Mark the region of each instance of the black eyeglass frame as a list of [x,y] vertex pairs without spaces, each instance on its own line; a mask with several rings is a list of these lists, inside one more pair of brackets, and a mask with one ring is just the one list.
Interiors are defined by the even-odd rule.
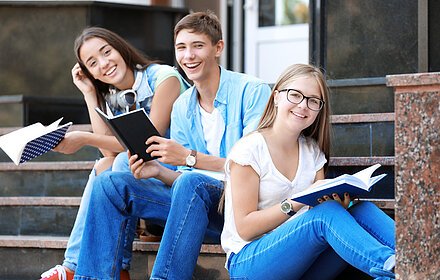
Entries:
[[[286,97],[289,102],[293,104],[300,104],[305,98],[306,100],[306,104],[309,109],[313,111],[320,111],[323,107],[325,103],[326,102],[321,99],[316,97],[310,97],[306,96],[300,91],[296,89],[281,89],[283,90],[278,90],[278,92],[282,92],[286,91],[287,92]],[[298,93],[302,95],[302,99],[298,102],[297,103],[293,102],[289,99],[289,91],[293,91]],[[316,110],[317,109],[312,109],[309,105],[309,99],[318,100],[320,101],[320,108]]]

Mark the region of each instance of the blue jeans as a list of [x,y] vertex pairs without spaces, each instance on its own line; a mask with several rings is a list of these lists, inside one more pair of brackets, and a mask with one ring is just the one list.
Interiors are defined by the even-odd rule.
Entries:
[[152,279],[191,279],[204,236],[211,237],[218,241],[223,224],[223,219],[216,211],[223,186],[222,182],[201,174],[188,172],[184,173],[178,177],[171,188],[160,181],[155,179],[136,180],[130,172],[105,172],[96,178],[91,195],[89,206],[94,211],[88,211],[80,250],[78,265],[74,279],[119,279],[125,237],[127,220],[131,217],[140,217],[158,224],[166,225],[153,270]]
[[[81,240],[83,234],[86,216],[89,206],[92,189],[96,176],[96,171],[93,169],[90,174],[88,180],[84,189],[80,205],[73,228],[70,235],[64,257],[65,257],[63,265],[73,271],[76,271],[80,249]],[[134,218],[128,221],[126,229],[126,236],[124,254],[122,268],[128,270],[130,267],[132,252],[132,244],[135,236],[135,232],[138,219]],[[116,158],[111,169],[117,171],[129,171],[128,162],[124,159],[127,158],[126,153],[121,153]]]
[[393,267],[395,254],[394,221],[372,203],[368,202],[361,202],[346,210],[338,202],[328,201],[313,208],[297,218],[285,223],[275,230],[248,244],[236,254],[231,254],[228,261],[228,269],[232,279],[333,279],[346,267],[346,262],[374,277],[386,275],[393,276],[387,270]]

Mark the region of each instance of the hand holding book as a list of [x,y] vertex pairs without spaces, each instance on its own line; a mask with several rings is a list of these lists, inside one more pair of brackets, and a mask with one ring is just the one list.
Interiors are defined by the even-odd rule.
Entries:
[[98,114],[108,126],[119,141],[125,148],[129,150],[132,155],[136,154],[145,161],[148,161],[154,159],[150,154],[146,152],[147,147],[146,142],[147,139],[153,136],[160,136],[159,132],[156,129],[143,108],[135,110],[115,116],[107,115],[98,108],[94,108]]
[[36,123],[14,131],[0,137],[0,146],[16,165],[21,164],[46,153],[58,145],[60,141],[64,138],[65,134],[72,124],[72,122],[70,122],[60,126],[61,118],[46,127],[40,123]]
[[292,200],[312,206],[319,204],[318,199],[327,195],[331,197],[333,193],[337,194],[342,201],[344,198],[344,193],[348,193],[351,198],[368,193],[371,189],[373,185],[387,175],[383,174],[373,177],[371,177],[374,171],[380,167],[380,164],[375,164],[352,175],[344,174],[333,179],[324,180],[314,184],[310,187],[303,191],[295,194],[292,199]]

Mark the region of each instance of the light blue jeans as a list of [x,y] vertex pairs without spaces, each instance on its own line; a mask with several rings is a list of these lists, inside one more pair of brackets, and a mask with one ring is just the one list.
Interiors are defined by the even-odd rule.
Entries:
[[348,211],[335,201],[328,201],[313,208],[297,218],[285,223],[270,233],[248,244],[236,254],[232,253],[228,260],[228,269],[232,279],[335,279],[348,263],[377,279],[393,279],[393,273],[388,271],[394,267],[395,261],[395,226],[394,221],[372,203],[368,202],[362,202],[350,207]]
[[[76,219],[70,235],[64,257],[63,265],[73,271],[76,271],[77,267],[81,241],[84,229],[85,221],[88,209],[89,209],[90,198],[94,181],[96,177],[96,172],[94,168],[90,174],[88,180],[84,189],[79,209],[77,213]],[[122,266],[123,269],[128,270],[130,267],[132,252],[132,245],[135,235],[137,220],[136,218],[131,218],[127,223],[126,231],[126,236],[123,261]],[[119,154],[115,159],[113,164],[110,170],[117,171],[130,171],[128,164],[127,152]]]
[[197,260],[202,243],[205,237],[218,242],[223,224],[223,218],[217,212],[218,203],[223,187],[223,183],[208,176],[196,173],[186,172],[180,175],[171,187],[155,179],[136,180],[130,172],[105,172],[96,178],[91,195],[89,206],[94,211],[88,211],[80,250],[78,265],[74,279],[119,279],[119,273],[123,256],[123,251],[126,235],[126,223],[132,217],[140,217],[158,224],[165,224],[164,233],[152,272],[151,279],[191,279]]

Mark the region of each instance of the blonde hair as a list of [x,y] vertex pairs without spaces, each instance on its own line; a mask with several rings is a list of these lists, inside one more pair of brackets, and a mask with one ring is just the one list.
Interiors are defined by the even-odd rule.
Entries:
[[[274,97],[275,91],[283,89],[289,84],[299,78],[306,76],[315,78],[320,88],[323,101],[325,102],[323,107],[320,111],[314,123],[304,130],[302,134],[306,137],[311,137],[317,142],[321,150],[325,155],[327,159],[329,159],[330,151],[330,133],[331,129],[330,118],[329,90],[323,73],[319,68],[312,65],[302,64],[294,64],[285,69],[278,79],[273,87],[271,95],[256,130],[260,131],[273,126],[275,120],[277,115],[277,108],[275,105]],[[324,169],[326,170],[328,165],[328,161]]]

